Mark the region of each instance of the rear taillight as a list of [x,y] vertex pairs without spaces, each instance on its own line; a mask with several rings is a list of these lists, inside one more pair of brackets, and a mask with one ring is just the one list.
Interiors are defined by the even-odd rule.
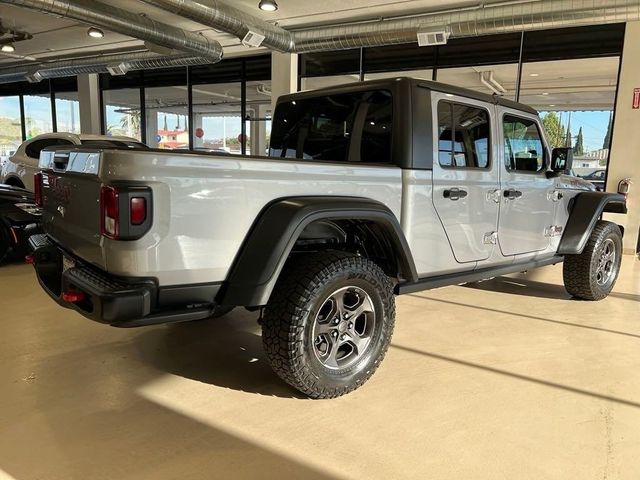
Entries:
[[114,239],[118,239],[119,235],[120,227],[119,194],[118,189],[112,186],[103,186],[101,190],[100,200],[101,216],[101,234],[108,238]]
[[140,238],[150,230],[152,219],[152,192],[149,187],[128,185],[102,185],[100,197],[101,225],[101,234],[109,239],[118,240],[135,240]]
[[43,176],[42,172],[38,172],[34,174],[34,191],[35,203],[39,206],[43,206]]
[[147,213],[146,199],[142,197],[132,197],[130,200],[130,221],[132,225],[138,226],[143,224],[146,219]]

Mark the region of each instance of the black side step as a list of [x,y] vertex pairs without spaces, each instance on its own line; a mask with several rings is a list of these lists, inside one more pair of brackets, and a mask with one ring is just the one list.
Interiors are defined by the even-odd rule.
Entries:
[[415,282],[410,282],[398,284],[395,289],[395,293],[399,295],[447,286],[473,282],[507,274],[520,272],[548,265],[559,263],[563,261],[563,256],[555,256],[547,259],[507,265],[498,267],[492,267],[475,270],[471,272],[455,273],[423,278]]

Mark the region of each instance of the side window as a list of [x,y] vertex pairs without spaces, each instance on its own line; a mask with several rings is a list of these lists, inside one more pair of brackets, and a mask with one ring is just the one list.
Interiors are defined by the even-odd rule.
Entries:
[[285,103],[280,103],[275,112],[271,137],[269,155],[274,157],[347,162],[392,163],[392,119],[393,101],[391,93],[385,90],[377,90],[308,98],[301,98]]
[[51,146],[66,145],[75,145],[70,141],[65,139],[57,138],[45,138],[33,142],[26,146],[25,151],[26,155],[31,158],[39,159],[40,153],[43,149]]
[[485,168],[489,167],[490,124],[488,112],[483,109],[471,106],[442,101],[438,105],[439,164],[444,167]]
[[541,135],[537,124],[534,120],[507,115],[506,114],[503,121],[505,166],[509,170],[531,172],[540,172],[544,170],[546,166],[545,159],[545,153]]

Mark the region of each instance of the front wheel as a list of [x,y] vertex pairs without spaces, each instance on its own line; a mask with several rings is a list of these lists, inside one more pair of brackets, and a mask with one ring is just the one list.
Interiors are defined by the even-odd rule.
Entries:
[[365,258],[341,252],[331,252],[310,255],[288,265],[283,271],[265,311],[263,322],[263,343],[267,357],[274,371],[291,386],[312,398],[334,398],[355,390],[371,377],[384,357],[391,339],[395,317],[395,301],[392,281],[376,264]]
[[596,225],[582,253],[577,255],[567,255],[564,260],[563,271],[563,277],[566,290],[575,297],[586,300],[601,300],[609,295],[617,279],[620,269],[622,253],[622,237],[619,227],[614,223],[600,220]]

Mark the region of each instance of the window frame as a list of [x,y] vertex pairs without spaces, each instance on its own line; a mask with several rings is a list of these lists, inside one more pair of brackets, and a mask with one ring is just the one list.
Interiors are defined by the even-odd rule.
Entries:
[[[532,116],[528,115],[524,112],[513,113],[513,111],[503,111],[501,117],[501,127],[500,134],[502,137],[502,163],[505,169],[509,173],[524,174],[545,175],[545,173],[549,167],[549,151],[543,129],[541,126],[539,116]],[[543,150],[543,164],[540,170],[533,171],[508,168],[506,162],[505,163],[506,157],[504,148],[505,142],[504,125],[506,116],[510,116],[517,119],[530,120],[536,127]]]
[[[437,163],[440,168],[451,170],[491,171],[493,164],[492,158],[493,150],[492,146],[493,138],[493,128],[491,111],[486,107],[472,103],[468,103],[454,100],[442,99],[438,99],[435,110],[437,122],[434,129],[434,134],[436,134],[437,158]],[[454,147],[455,129],[453,123],[453,107],[457,105],[468,108],[473,108],[484,111],[487,115],[489,123],[489,133],[487,149],[487,165],[484,167],[462,166],[450,165],[442,165],[440,162],[439,152],[440,152],[439,144],[440,140],[438,131],[440,127],[439,118],[439,110],[441,102],[451,105],[452,119],[452,139],[451,137],[452,147],[451,156],[453,160],[455,150]]]

